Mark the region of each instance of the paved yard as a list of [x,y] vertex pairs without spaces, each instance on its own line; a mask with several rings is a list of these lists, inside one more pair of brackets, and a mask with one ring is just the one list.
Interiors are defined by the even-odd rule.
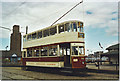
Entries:
[[[118,71],[119,70],[119,66],[116,67],[115,65],[103,64],[101,65],[99,65],[99,69],[101,70],[105,70],[116,71],[117,70]],[[90,69],[98,69],[98,67],[96,67],[95,63],[87,63],[87,64],[86,68],[87,67]]]
[[3,67],[2,70],[2,79],[5,80],[49,80],[53,79],[56,80],[65,80],[63,79],[68,80],[68,79],[75,80],[102,80],[100,79],[104,80],[102,79],[107,80],[118,80],[119,75],[117,73],[110,71],[105,71],[107,72],[103,71],[89,70],[85,73],[81,72],[75,73],[75,72],[73,73],[69,71],[65,71],[57,72],[56,70],[52,70],[50,69],[46,71],[43,70],[45,69],[40,70],[42,69],[38,70],[33,70],[25,71],[21,70],[21,67]]

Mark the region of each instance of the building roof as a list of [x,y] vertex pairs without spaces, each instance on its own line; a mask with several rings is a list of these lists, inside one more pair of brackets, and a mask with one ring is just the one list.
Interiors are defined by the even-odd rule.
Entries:
[[[2,57],[12,57],[12,54],[14,58],[15,54],[16,53],[12,53],[13,52],[6,50],[8,51],[2,50],[0,50],[0,55],[2,55]],[[21,57],[23,55],[21,54],[16,54],[18,56],[16,57]],[[20,51],[20,53],[21,53],[21,52]]]
[[119,49],[119,44],[115,44],[115,45],[110,46],[107,48],[105,49],[108,50],[115,49]]
[[107,52],[100,55],[103,56],[107,56],[114,55],[118,55],[119,53],[120,52],[116,50],[116,51]]

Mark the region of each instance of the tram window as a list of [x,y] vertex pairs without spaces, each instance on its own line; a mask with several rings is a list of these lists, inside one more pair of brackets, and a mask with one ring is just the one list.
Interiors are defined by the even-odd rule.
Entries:
[[45,37],[49,36],[49,29],[47,29],[43,31],[43,36]]
[[78,32],[83,32],[83,27],[78,27]]
[[78,32],[80,32],[80,27],[77,27]]
[[63,48],[60,48],[60,56],[63,56],[64,54]]
[[33,33],[32,35],[32,39],[36,39],[36,33]]
[[76,23],[73,23],[73,26],[74,32],[77,32],[77,27]]
[[73,27],[73,23],[71,23],[70,26],[70,32],[74,31],[73,30],[72,25]]
[[80,29],[82,33],[83,31],[83,27],[79,27],[82,29]]
[[39,56],[39,50],[38,49],[34,49],[33,52],[34,56],[37,57]]
[[67,28],[68,32],[72,32],[72,24],[69,24],[68,22],[68,30]]
[[70,32],[70,25],[69,23],[67,31]]
[[26,57],[26,52],[24,50],[23,55],[23,57]]
[[51,28],[50,29],[50,35],[53,35],[57,33],[57,28],[55,27]]
[[83,23],[78,22],[78,26],[81,27],[83,26]]
[[78,46],[72,46],[72,55],[78,55]]
[[26,39],[26,36],[23,36],[23,40],[25,43]]
[[66,23],[65,26],[65,31],[68,31],[69,25],[69,23]]
[[42,38],[42,31],[41,31],[39,32],[38,33],[38,38]]
[[79,55],[84,54],[84,47],[79,46]]
[[49,56],[57,56],[57,46],[51,46],[49,50]]
[[65,32],[64,31],[64,25],[61,25],[57,28],[59,28],[59,33]]
[[78,22],[78,32],[83,32],[83,23]]
[[35,56],[39,56],[39,50],[36,50],[36,52]]
[[28,50],[27,53],[27,57],[32,57],[32,50]]
[[77,27],[78,32],[80,32],[80,27]]
[[49,54],[47,53],[48,47],[44,47],[42,48],[41,49],[41,56],[47,56]]
[[32,36],[31,38],[31,34],[27,36],[27,40],[31,40]]
[[83,23],[80,23],[80,26],[83,27]]
[[78,37],[83,38],[84,38],[84,33],[78,33]]

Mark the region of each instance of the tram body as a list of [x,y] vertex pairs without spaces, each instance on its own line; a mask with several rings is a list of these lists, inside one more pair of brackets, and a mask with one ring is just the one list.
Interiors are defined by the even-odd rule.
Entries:
[[85,46],[84,37],[83,26],[83,22],[75,20],[73,21],[67,21],[51,26],[34,32],[27,34],[23,36],[23,47],[22,58],[23,66],[26,67],[34,66],[41,67],[45,67],[68,68],[68,67],[74,69],[72,68],[77,68],[82,69],[86,68],[85,55]]

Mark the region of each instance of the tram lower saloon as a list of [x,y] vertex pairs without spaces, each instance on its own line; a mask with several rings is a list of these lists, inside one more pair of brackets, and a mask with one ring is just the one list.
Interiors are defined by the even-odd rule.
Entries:
[[59,44],[50,46],[41,47],[37,48],[35,48],[26,49],[26,51],[24,51],[22,55],[23,57],[23,66],[26,67],[36,66],[39,67],[47,67],[51,68],[49,67],[58,68],[73,68],[71,69],[76,68],[81,69],[86,68],[85,56],[84,45],[83,43],[63,43]]

